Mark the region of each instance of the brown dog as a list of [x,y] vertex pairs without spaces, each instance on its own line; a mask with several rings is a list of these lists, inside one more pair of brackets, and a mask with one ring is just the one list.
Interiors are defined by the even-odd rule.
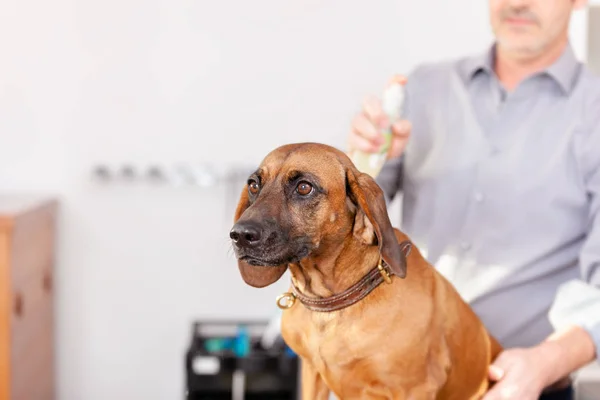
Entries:
[[283,309],[282,333],[286,342],[302,359],[302,391],[304,400],[328,399],[330,389],[339,399],[414,399],[461,400],[478,399],[488,388],[488,365],[500,351],[500,346],[488,333],[478,318],[447,280],[432,267],[411,244],[408,237],[391,226],[382,191],[371,177],[358,171],[344,153],[328,146],[312,143],[285,145],[268,154],[242,191],[231,235],[243,280],[253,287],[263,287],[276,282],[289,267],[292,279],[291,291],[277,299]]

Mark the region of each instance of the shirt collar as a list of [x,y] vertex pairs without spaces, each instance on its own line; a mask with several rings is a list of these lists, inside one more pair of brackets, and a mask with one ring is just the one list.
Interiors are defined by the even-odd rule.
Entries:
[[494,75],[493,65],[494,67],[494,57],[496,45],[494,44],[485,51],[472,57],[466,59],[463,65],[463,73],[466,79],[469,80],[473,79],[479,72],[486,72],[487,74]]
[[[554,79],[559,85],[565,94],[569,94],[573,88],[580,69],[581,64],[577,59],[570,43],[568,43],[567,47],[556,61],[542,72]],[[484,52],[467,59],[463,65],[463,73],[466,79],[470,81],[480,72],[484,72],[490,75],[494,75],[494,62],[496,45],[495,43]]]
[[565,94],[569,94],[573,88],[576,79],[580,69],[581,64],[577,59],[571,46],[570,42],[557,61],[547,68],[544,72],[551,77],[558,83]]

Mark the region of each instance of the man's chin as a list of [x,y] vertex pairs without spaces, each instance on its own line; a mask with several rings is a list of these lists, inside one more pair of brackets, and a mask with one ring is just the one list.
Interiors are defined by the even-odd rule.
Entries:
[[544,44],[538,41],[530,40],[526,40],[532,38],[521,37],[522,35],[510,35],[511,37],[498,38],[498,42],[499,46],[504,50],[513,54],[522,56],[522,57],[526,58],[538,55],[544,50]]

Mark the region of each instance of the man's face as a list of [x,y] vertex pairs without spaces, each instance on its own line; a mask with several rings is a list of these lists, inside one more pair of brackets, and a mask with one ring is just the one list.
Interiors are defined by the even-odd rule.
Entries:
[[567,35],[570,17],[574,8],[582,7],[586,4],[586,0],[490,0],[490,11],[491,25],[500,47],[505,50],[531,56],[539,54]]

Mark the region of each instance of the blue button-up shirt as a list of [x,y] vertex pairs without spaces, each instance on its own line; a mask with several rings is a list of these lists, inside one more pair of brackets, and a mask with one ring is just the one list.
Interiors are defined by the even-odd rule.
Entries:
[[396,193],[402,193],[402,228],[420,248],[428,260],[451,281],[493,334],[507,347],[536,345],[556,329],[574,323],[587,329],[600,350],[600,82],[579,62],[569,46],[551,67],[526,79],[512,92],[507,92],[493,72],[493,48],[480,56],[420,66],[409,76],[404,114],[413,124],[412,134],[403,157],[387,162],[377,180],[391,201]]

